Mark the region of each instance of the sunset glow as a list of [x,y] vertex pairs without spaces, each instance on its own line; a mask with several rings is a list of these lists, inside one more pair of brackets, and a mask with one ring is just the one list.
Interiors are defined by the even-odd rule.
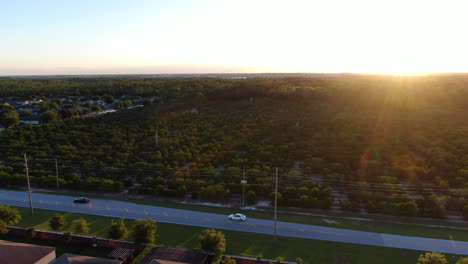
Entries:
[[212,0],[192,1],[109,1],[39,1],[24,1],[3,3],[0,32],[3,36],[0,45],[0,74],[75,74],[126,73],[212,73],[235,72],[354,72],[400,74],[414,74],[438,72],[468,72],[468,37],[465,33],[468,17],[464,14],[468,6],[466,1],[337,1],[262,1],[216,1]]

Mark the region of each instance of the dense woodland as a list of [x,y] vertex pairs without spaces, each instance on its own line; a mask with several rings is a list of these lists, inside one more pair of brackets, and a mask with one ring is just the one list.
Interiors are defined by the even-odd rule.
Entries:
[[79,78],[61,79],[0,79],[0,97],[16,96],[31,99],[43,96],[156,96],[162,99],[157,103],[136,109],[90,118],[78,118],[38,125],[18,125],[0,132],[0,183],[10,186],[25,184],[23,153],[28,153],[33,185],[49,187],[56,187],[55,159],[59,160],[60,188],[142,193],[149,195],[187,197],[209,201],[237,201],[243,189],[240,183],[245,171],[247,203],[252,204],[260,200],[270,200],[274,189],[275,169],[279,168],[280,205],[287,206],[328,209],[334,204],[348,210],[398,215],[444,217],[447,210],[461,213],[468,203],[468,75],[448,76],[394,77],[386,76],[349,76],[332,80],[316,78],[255,78],[238,80],[222,79]]

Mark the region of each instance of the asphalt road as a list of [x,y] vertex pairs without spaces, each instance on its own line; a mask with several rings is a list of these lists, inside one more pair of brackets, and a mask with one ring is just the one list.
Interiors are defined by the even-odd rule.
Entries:
[[[33,193],[34,208],[38,208],[114,217],[119,217],[134,219],[151,218],[159,222],[178,224],[229,230],[267,234],[273,234],[273,221],[268,220],[248,218],[246,222],[235,222],[227,220],[227,216],[216,214],[143,205],[136,204],[128,202],[111,200],[92,199],[89,204],[73,204],[73,197],[50,194]],[[277,235],[283,236],[322,240],[339,242],[407,249],[426,251],[434,251],[453,254],[468,255],[468,242],[426,238],[386,234],[316,226],[286,222],[277,222]],[[24,192],[0,190],[0,204],[25,207],[29,207],[28,193]]]

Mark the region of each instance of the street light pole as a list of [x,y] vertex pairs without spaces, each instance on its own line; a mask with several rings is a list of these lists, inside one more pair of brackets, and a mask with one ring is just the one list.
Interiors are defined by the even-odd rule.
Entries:
[[25,170],[27,179],[28,190],[30,206],[31,215],[35,214],[34,213],[33,211],[32,194],[30,185],[29,174],[28,163],[26,153],[24,153]]
[[274,240],[276,240],[277,236],[277,205],[278,187],[278,168],[276,168],[275,192],[274,210]]
[[56,158],[55,160],[56,176],[56,181],[57,189],[59,189],[59,181],[58,166],[58,162]]
[[241,181],[243,187],[242,196],[242,207],[246,206],[245,205],[245,182],[246,184],[245,175],[245,168],[243,171],[243,178],[242,183]]

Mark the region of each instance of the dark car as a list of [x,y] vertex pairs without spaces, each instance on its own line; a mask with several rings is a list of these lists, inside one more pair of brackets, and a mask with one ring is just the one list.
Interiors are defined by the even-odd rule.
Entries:
[[90,200],[87,198],[85,197],[81,197],[76,199],[72,202],[77,203],[89,203]]

